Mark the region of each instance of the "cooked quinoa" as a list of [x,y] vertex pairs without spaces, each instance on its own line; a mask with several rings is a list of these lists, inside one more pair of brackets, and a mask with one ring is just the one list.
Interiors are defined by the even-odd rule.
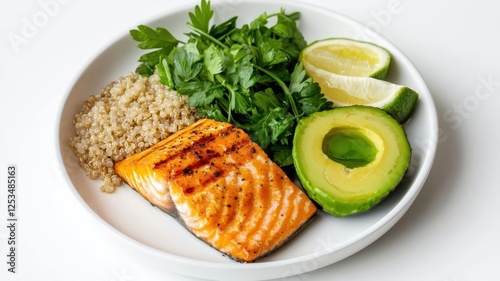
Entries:
[[69,144],[77,157],[80,165],[90,179],[100,179],[104,181],[100,189],[104,192],[113,192],[115,188],[122,184],[121,178],[115,174],[113,167],[114,163],[124,159],[153,145],[175,132],[195,122],[198,118],[195,108],[188,105],[186,96],[182,96],[159,82],[159,77],[156,73],[148,77],[143,77],[135,72],[110,83],[96,96],[92,96],[83,103],[81,110],[74,118],[75,135],[70,139]]

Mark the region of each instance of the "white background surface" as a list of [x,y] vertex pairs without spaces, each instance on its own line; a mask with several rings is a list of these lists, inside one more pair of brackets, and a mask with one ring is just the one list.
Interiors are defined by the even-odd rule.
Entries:
[[[360,252],[334,265],[294,277],[289,280],[434,280],[439,281],[500,280],[500,173],[497,160],[500,156],[500,54],[499,18],[500,1],[410,1],[399,0],[326,1],[309,1],[349,16],[374,28],[402,50],[414,63],[427,83],[436,103],[442,135],[433,168],[421,193],[406,215],[384,236]],[[127,254],[100,225],[79,206],[60,175],[61,170],[56,161],[56,128],[58,113],[71,82],[88,61],[118,37],[137,25],[163,14],[180,1],[143,0],[139,1],[26,0],[22,1],[2,1],[0,12],[0,181],[0,280],[97,280],[102,281],[195,280],[156,268]],[[18,228],[16,237],[18,245],[16,274],[7,273],[7,167],[14,163],[18,168],[17,206]],[[14,44],[8,39],[15,34],[22,36],[23,26],[37,20],[40,25],[19,45]],[[46,2],[57,3],[57,8],[47,12],[43,7]]]

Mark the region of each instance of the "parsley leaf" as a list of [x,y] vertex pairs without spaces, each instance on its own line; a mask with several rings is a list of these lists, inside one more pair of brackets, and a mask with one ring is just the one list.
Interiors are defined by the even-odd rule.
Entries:
[[222,51],[213,45],[211,45],[206,49],[204,51],[204,64],[205,68],[208,72],[208,76],[210,81],[214,81],[214,75],[221,73],[223,69],[224,55]]
[[139,25],[137,29],[130,30],[130,34],[133,40],[140,42],[137,46],[141,49],[156,49],[156,50],[141,56],[139,60],[142,63],[137,67],[136,72],[143,75],[150,75],[154,72],[155,65],[159,63],[160,57],[168,55],[179,42],[167,29],[160,27],[156,28],[156,30],[144,25]]
[[202,61],[203,57],[202,56],[197,48],[196,43],[188,43],[179,48],[175,48],[170,55],[173,70],[174,78],[174,84],[179,83],[184,83],[197,78],[201,71],[203,66]]
[[160,27],[156,28],[156,30],[144,25],[139,25],[137,30],[131,30],[130,33],[133,39],[139,42],[138,47],[142,49],[147,49],[171,47],[175,46],[179,42],[167,29]]
[[209,30],[209,24],[212,17],[214,13],[210,6],[210,1],[202,0],[200,5],[195,7],[194,12],[190,12],[189,15],[190,20],[193,27],[200,30],[204,32],[208,32]]
[[158,64],[156,66],[157,71],[158,69],[158,74],[160,78],[160,83],[161,83],[168,86],[168,87],[172,88],[174,87],[174,83],[171,75],[170,68],[166,59],[162,58]]
[[140,64],[135,71],[145,75],[150,75],[156,70],[160,78],[160,82],[182,94],[189,96],[189,104],[196,107],[200,115],[220,121],[230,122],[246,131],[252,140],[261,146],[277,164],[283,167],[293,165],[291,153],[295,128],[299,119],[314,112],[329,109],[332,105],[321,92],[318,84],[313,82],[306,74],[304,67],[299,61],[300,52],[307,44],[297,25],[300,16],[299,12],[287,14],[284,9],[272,14],[265,12],[252,21],[238,28],[236,15],[221,23],[210,26],[214,13],[208,0],[202,0],[189,15],[187,41],[182,43],[173,37],[169,31],[162,27],[154,29],[140,24],[136,30],[130,30],[131,37],[139,42],[138,47],[150,51],[139,58]]
[[333,104],[330,100],[329,102],[320,91],[320,87],[317,83],[313,82],[311,78],[306,76],[306,71],[304,68],[302,63],[298,63],[295,67],[291,75],[291,80],[289,88],[295,100],[299,106],[301,110],[304,115],[308,115],[313,113],[319,111],[325,110],[331,108]]
[[219,40],[220,40],[225,36],[226,36],[236,29],[236,25],[237,17],[235,16],[224,22],[218,25],[214,25],[210,28],[209,35],[210,35]]

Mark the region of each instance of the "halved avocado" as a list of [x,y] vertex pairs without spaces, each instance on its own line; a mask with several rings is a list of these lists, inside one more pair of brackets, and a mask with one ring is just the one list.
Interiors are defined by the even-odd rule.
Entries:
[[328,213],[337,217],[341,217],[367,211],[384,198],[399,184],[409,166],[411,155],[411,148],[403,126],[383,110],[373,107],[356,105],[336,108],[329,110],[315,113],[300,120],[295,132],[293,143],[293,158],[297,174],[304,189],[311,198]]

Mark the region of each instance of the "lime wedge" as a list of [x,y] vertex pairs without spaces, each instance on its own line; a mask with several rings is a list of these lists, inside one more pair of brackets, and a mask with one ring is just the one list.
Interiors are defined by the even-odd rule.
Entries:
[[313,80],[318,83],[324,96],[334,103],[334,107],[339,107],[353,105],[362,105],[376,107],[380,108],[384,110],[401,123],[406,122],[411,114],[418,98],[418,94],[410,88],[370,77],[363,77],[340,75],[317,68],[305,60],[303,63],[307,73]]
[[301,60],[307,62],[315,67],[335,74],[362,77],[371,77],[379,79],[385,78],[387,72],[390,64],[391,56],[387,50],[377,45],[371,43],[342,38],[331,38],[314,42],[307,46],[301,53]]

